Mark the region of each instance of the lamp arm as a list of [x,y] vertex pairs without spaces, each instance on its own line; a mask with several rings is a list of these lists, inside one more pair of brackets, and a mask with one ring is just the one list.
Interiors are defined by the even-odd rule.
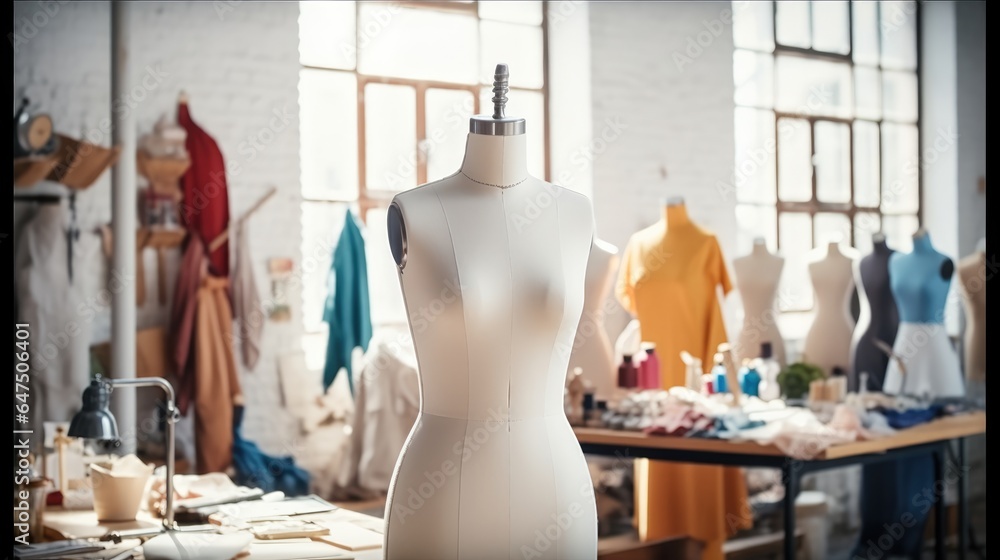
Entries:
[[178,413],[175,402],[175,392],[172,385],[165,379],[157,377],[147,377],[143,378],[106,378],[102,380],[112,387],[160,387],[167,395],[166,441],[167,446],[166,453],[165,508],[163,524],[166,529],[170,530],[174,528],[174,496],[173,477],[175,473],[175,425],[178,419]]

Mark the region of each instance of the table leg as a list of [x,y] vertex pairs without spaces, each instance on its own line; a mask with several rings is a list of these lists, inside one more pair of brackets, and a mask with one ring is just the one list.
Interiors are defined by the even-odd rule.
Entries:
[[957,444],[958,448],[957,459],[959,472],[958,491],[958,559],[965,560],[968,548],[969,527],[968,494],[968,482],[966,438],[959,438]]
[[936,497],[936,501],[934,506],[935,524],[934,528],[935,540],[935,550],[934,557],[938,560],[946,560],[946,555],[945,538],[946,533],[945,529],[947,524],[945,503],[946,499],[946,486],[945,465],[946,449],[947,443],[944,443],[938,450],[932,453],[934,465],[934,478],[936,482],[936,487],[940,489],[940,493]]
[[783,505],[784,511],[784,560],[791,560],[796,559],[796,540],[795,535],[796,529],[795,502],[799,489],[799,479],[800,465],[798,461],[789,460],[782,466],[782,479],[785,489],[785,493]]

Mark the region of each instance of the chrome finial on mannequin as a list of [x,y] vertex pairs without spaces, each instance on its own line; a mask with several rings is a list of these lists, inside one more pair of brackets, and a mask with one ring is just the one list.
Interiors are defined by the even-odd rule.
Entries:
[[505,107],[507,100],[509,71],[506,64],[498,64],[495,71],[492,91],[494,95],[492,99],[494,106],[493,119],[503,119],[505,116]]
[[525,133],[525,119],[505,116],[505,108],[507,101],[509,71],[507,64],[498,64],[495,70],[493,86],[493,96],[491,100],[494,104],[493,115],[475,115],[470,120],[470,132],[474,134],[504,136],[520,135]]

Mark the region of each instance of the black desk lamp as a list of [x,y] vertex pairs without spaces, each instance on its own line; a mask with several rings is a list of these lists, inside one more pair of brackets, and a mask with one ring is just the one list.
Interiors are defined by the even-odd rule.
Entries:
[[174,527],[174,500],[173,477],[175,469],[175,424],[179,416],[175,404],[175,396],[173,386],[166,380],[159,377],[119,379],[113,379],[96,376],[83,392],[83,407],[72,419],[67,436],[80,438],[115,441],[119,439],[117,423],[109,408],[111,394],[114,388],[123,386],[138,387],[158,386],[166,393],[167,401],[166,435],[167,439],[166,464],[166,498],[163,525],[168,531]]

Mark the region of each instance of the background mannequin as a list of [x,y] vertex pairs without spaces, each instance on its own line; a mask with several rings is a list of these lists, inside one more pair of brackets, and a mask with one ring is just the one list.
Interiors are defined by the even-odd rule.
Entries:
[[[906,369],[905,382],[896,359],[889,361],[883,391],[894,394],[901,393],[933,396],[961,396],[964,392],[958,359],[951,345],[943,323],[945,306],[954,265],[949,258],[935,250],[926,231],[921,227],[913,236],[914,251],[909,254],[893,253],[889,259],[890,286],[899,312],[900,323],[892,351],[904,360]],[[887,524],[895,523],[906,514],[916,521],[893,540],[892,547],[884,552],[888,556],[919,557],[928,508],[919,507],[911,498],[935,484],[933,462],[929,456],[919,456],[903,460],[866,465],[864,470],[862,511],[863,525],[855,553],[863,554],[867,543],[884,535]]]
[[855,280],[859,294],[860,316],[853,335],[851,347],[851,373],[849,381],[849,390],[858,392],[861,372],[866,372],[868,376],[867,389],[871,391],[881,391],[890,358],[874,344],[878,339],[891,347],[896,337],[899,321],[895,300],[891,292],[889,273],[889,260],[894,251],[887,246],[885,235],[877,232],[873,237],[873,251],[856,263],[854,270]]
[[897,394],[928,395],[932,397],[955,397],[964,395],[964,387],[958,359],[944,327],[944,313],[954,265],[951,259],[935,250],[927,233],[922,227],[913,235],[913,252],[908,254],[894,253],[890,259],[889,266],[892,291],[898,307],[901,321],[893,349],[895,354],[903,358],[906,369],[905,382],[896,360],[890,361],[883,388],[886,393]]
[[817,311],[815,318],[806,338],[803,349],[803,357],[804,361],[818,365],[828,374],[832,374],[835,368],[841,368],[846,375],[848,369],[851,341],[854,325],[849,309],[854,286],[853,275],[853,263],[855,257],[853,249],[843,250],[837,242],[829,242],[825,256],[808,264],[815,294]]
[[965,351],[965,367],[966,379],[975,384],[985,383],[986,367],[986,270],[985,239],[982,239],[974,253],[961,260],[958,265],[958,276],[962,290],[966,313],[966,324],[964,337]]
[[613,361],[611,344],[608,338],[604,323],[606,312],[605,304],[619,260],[617,247],[603,240],[595,239],[592,244],[586,273],[584,309],[569,363],[569,371],[576,367],[582,368],[584,380],[591,384],[597,397],[608,398],[614,394],[616,386],[616,372],[617,364]]
[[774,359],[784,368],[786,361],[784,342],[777,324],[778,313],[774,302],[784,264],[784,258],[769,252],[764,238],[756,238],[750,253],[733,261],[733,267],[744,310],[744,320],[735,350],[738,364],[745,358],[753,359],[759,356],[762,342],[771,342]]
[[[395,468],[386,504],[385,558],[481,559],[522,557],[558,559],[596,559],[597,527],[595,499],[587,465],[562,408],[568,356],[583,308],[585,271],[593,236],[593,214],[588,198],[527,175],[524,120],[504,118],[507,66],[499,65],[494,82],[494,116],[473,116],[463,166],[453,176],[395,195],[388,217],[390,247],[397,264],[419,366],[422,407]],[[550,526],[556,516],[580,512],[543,550],[534,549],[537,533]],[[531,205],[542,210],[528,214],[523,210]],[[548,196],[548,206],[536,203]]]
[[[715,236],[690,221],[683,199],[675,197],[666,202],[661,221],[632,235],[624,252],[615,292],[623,307],[639,319],[643,340],[655,343],[661,364],[661,380],[664,388],[685,384],[685,367],[679,352],[686,350],[709,365],[718,344],[727,340],[716,290],[720,287],[725,295],[731,288],[721,250]],[[651,540],[677,535],[687,535],[705,543],[703,559],[723,559],[722,543],[730,533],[743,527],[733,525],[752,522],[744,514],[746,490],[741,469],[639,460],[636,464],[636,514],[640,539]]]

